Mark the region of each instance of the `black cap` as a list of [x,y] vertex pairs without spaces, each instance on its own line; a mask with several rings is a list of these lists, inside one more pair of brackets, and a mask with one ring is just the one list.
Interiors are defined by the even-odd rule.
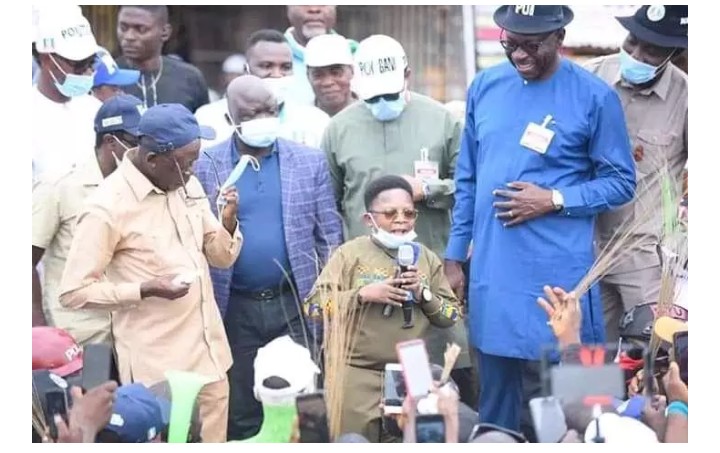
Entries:
[[530,35],[547,33],[561,29],[568,25],[574,19],[574,12],[566,5],[503,5],[494,12],[494,20],[499,27],[513,33]]
[[616,18],[624,28],[641,40],[657,46],[669,48],[688,48],[688,5],[644,5],[632,16],[620,17]]

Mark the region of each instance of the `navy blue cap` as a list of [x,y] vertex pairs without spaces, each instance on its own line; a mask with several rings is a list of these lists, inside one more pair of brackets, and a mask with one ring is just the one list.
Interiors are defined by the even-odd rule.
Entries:
[[141,100],[131,95],[122,94],[110,98],[105,101],[96,114],[94,128],[96,133],[100,134],[120,131],[124,131],[136,137],[139,135],[139,127],[144,107]]
[[105,429],[116,433],[123,443],[143,443],[152,440],[168,426],[171,404],[165,399],[157,396],[142,384],[136,383],[119,387],[116,392],[110,422]]
[[125,86],[137,83],[140,77],[140,71],[128,69],[121,69],[107,50],[102,48],[96,53],[95,74],[92,87],[94,88],[104,85],[117,86]]
[[142,146],[149,151],[160,153],[169,152],[183,147],[197,139],[214,140],[216,135],[212,128],[199,125],[194,115],[183,104],[159,104],[148,109],[144,114],[140,122],[140,136],[152,139],[148,141],[143,141]]

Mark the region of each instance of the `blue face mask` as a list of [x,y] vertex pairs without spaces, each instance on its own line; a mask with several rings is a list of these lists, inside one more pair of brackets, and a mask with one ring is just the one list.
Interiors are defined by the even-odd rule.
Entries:
[[406,105],[405,97],[402,94],[397,100],[389,101],[381,98],[378,102],[372,104],[366,103],[372,114],[377,120],[383,122],[392,121],[398,118],[403,111]]
[[[664,64],[658,67],[653,66],[635,59],[631,56],[623,49],[620,50],[620,66],[622,78],[629,83],[636,85],[640,85],[649,82],[655,78]],[[669,61],[670,57],[665,61]]]
[[64,96],[70,98],[84,95],[89,93],[93,86],[94,74],[84,75],[68,74],[61,68],[52,55],[50,55],[50,58],[58,69],[65,75],[64,83],[60,84],[54,74],[51,71],[50,74],[58,91]]

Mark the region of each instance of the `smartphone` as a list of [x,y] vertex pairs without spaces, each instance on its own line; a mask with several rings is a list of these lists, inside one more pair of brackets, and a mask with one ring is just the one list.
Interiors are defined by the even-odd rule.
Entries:
[[673,339],[673,355],[674,361],[678,364],[680,372],[680,376],[683,382],[688,386],[688,331],[674,333]]
[[416,443],[445,443],[445,424],[443,416],[438,414],[434,414],[430,415],[418,415],[416,418]]
[[432,375],[427,351],[423,340],[413,340],[396,344],[396,348],[399,359],[402,366],[405,385],[408,395],[415,399],[426,396],[432,388]]
[[532,399],[529,404],[535,432],[539,443],[558,443],[568,430],[563,410],[559,400],[551,396],[549,397],[541,397]]
[[583,402],[587,404],[592,400],[610,400],[614,397],[622,399],[625,394],[624,376],[621,368],[616,364],[607,364],[595,366],[570,365],[556,366],[550,370],[550,374],[552,395],[564,403]]
[[406,390],[402,370],[402,365],[395,363],[386,364],[383,383],[383,405],[385,414],[401,414],[403,402],[406,395]]
[[330,443],[326,404],[322,393],[300,394],[296,399],[296,405],[298,414],[300,438],[300,443]]
[[45,393],[45,412],[46,422],[50,430],[50,435],[52,439],[57,439],[58,433],[57,427],[55,423],[55,415],[60,415],[67,423],[67,397],[64,390],[50,390]]
[[82,387],[86,392],[105,383],[111,379],[113,354],[110,346],[106,344],[89,344],[84,347],[83,354]]

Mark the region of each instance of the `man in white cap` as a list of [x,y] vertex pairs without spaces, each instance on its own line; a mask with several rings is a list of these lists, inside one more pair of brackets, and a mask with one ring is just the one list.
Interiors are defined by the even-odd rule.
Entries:
[[[313,105],[314,97],[311,85],[306,75],[306,47],[311,40],[318,36],[336,33],[333,29],[336,23],[336,5],[288,5],[287,10],[287,16],[291,26],[284,34],[291,49],[293,70],[292,83],[292,90],[288,93],[293,101],[305,105]],[[345,41],[350,49],[354,53],[358,43],[349,39]]]
[[212,140],[202,140],[202,150],[207,149],[223,141],[232,134],[232,127],[225,118],[228,113],[226,94],[225,92],[229,84],[237,77],[245,74],[247,69],[247,61],[244,55],[240,54],[232,54],[225,59],[222,66],[222,80],[223,91],[222,95],[212,102],[208,104],[201,106],[195,113],[196,118],[200,124],[205,124],[211,126],[216,132],[216,137]]
[[55,174],[64,173],[76,163],[91,158],[95,142],[93,122],[101,103],[89,94],[93,85],[93,67],[98,46],[88,21],[74,9],[39,15],[33,51],[40,64],[40,71],[33,89],[30,113],[33,119],[42,118],[42,127],[31,138],[31,148],[33,163],[33,184],[48,172]]
[[353,68],[354,60],[346,39],[338,34],[324,34],[311,39],[305,49],[305,63],[307,67],[307,75],[315,96],[315,106],[319,108],[332,117],[348,106],[358,98],[351,90],[351,83],[354,75]]
[[[453,204],[455,162],[459,151],[462,124],[441,104],[432,99],[409,90],[408,85],[411,72],[404,49],[395,39],[384,35],[373,35],[361,42],[355,54],[358,71],[354,81],[358,96],[363,101],[351,105],[332,118],[326,130],[321,147],[327,153],[337,201],[346,226],[346,241],[368,234],[367,227],[362,221],[365,208],[363,196],[368,183],[380,176],[388,174],[402,175],[412,185],[414,201],[420,214],[416,223],[418,240],[440,256],[444,255],[450,227],[450,210]],[[470,369],[466,334],[463,323],[457,323],[450,329],[430,328],[427,340],[431,363],[442,363],[446,344],[454,342],[460,345],[463,351],[456,364],[456,369]]]

